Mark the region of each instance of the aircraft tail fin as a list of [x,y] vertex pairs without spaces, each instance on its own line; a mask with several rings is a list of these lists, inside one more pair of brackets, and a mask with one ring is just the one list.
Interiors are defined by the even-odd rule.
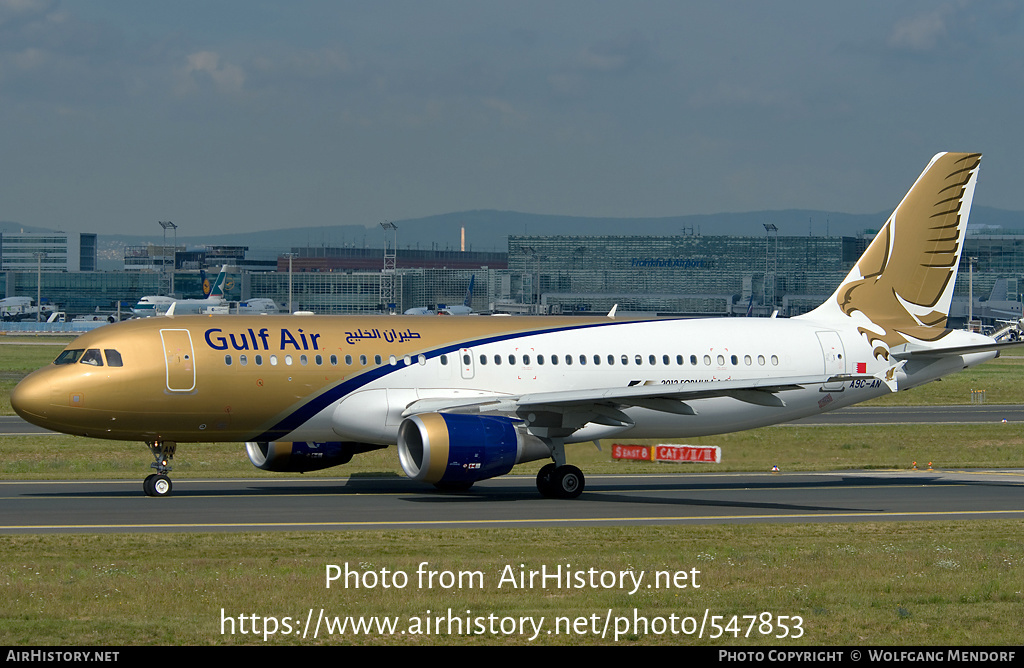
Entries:
[[472,307],[472,300],[473,290],[475,278],[475,274],[472,274],[470,282],[466,294],[464,301],[464,306],[468,307]]
[[976,183],[981,153],[940,153],[933,158],[831,298],[804,318],[831,321],[856,321],[859,330],[872,344],[876,358],[888,359],[890,348],[912,341],[936,341],[947,333],[946,325]]
[[217,277],[214,282],[210,287],[207,299],[222,299],[226,297],[225,291],[225,287],[228,265],[223,265]]

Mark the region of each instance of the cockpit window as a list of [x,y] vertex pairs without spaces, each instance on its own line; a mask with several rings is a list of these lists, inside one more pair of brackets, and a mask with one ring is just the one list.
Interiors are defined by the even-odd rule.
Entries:
[[59,365],[72,364],[78,362],[84,351],[81,349],[69,349],[61,352],[54,362],[54,364]]
[[82,356],[80,361],[81,363],[96,366],[103,366],[103,360],[99,350],[97,349],[88,349]]
[[119,367],[123,366],[122,358],[118,350],[110,349],[104,349],[104,353],[106,357],[107,365],[111,367]]

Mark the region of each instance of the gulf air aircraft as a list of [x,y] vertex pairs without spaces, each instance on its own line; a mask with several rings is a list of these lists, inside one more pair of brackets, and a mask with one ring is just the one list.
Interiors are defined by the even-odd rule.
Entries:
[[525,317],[427,318],[411,316],[176,316],[123,322],[85,333],[60,353],[54,363],[27,376],[10,395],[13,408],[26,420],[52,430],[89,437],[145,441],[155,459],[143,490],[158,497],[171,492],[170,463],[179,442],[243,442],[252,463],[270,471],[307,471],[343,464],[357,454],[397,444],[400,463],[408,477],[444,488],[466,488],[477,481],[506,474],[518,463],[551,459],[538,471],[537,488],[546,497],[574,498],[584,490],[584,473],[566,462],[566,445],[611,437],[648,438],[692,437],[761,427],[824,412],[924,383],[997,357],[999,344],[982,335],[947,328],[946,322],[978,172],[979,154],[946,153],[935,156],[835,293],[815,311],[790,319],[648,319]]

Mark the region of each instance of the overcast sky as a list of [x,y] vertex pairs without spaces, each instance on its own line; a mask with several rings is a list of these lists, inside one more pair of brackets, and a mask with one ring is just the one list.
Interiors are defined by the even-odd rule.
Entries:
[[586,216],[656,216],[811,207],[859,214],[892,209],[936,151],[984,151],[976,204],[1024,211],[1024,40],[1021,4],[1013,1],[707,2],[496,1],[178,0],[0,0],[0,219],[76,232],[161,234],[157,221],[173,220],[184,235],[319,225],[376,223],[469,209],[498,209]]

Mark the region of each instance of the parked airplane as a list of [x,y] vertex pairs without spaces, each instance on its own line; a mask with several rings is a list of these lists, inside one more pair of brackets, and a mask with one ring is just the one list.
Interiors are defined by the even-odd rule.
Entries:
[[156,460],[143,487],[148,495],[170,494],[169,464],[179,442],[244,441],[253,465],[272,471],[306,471],[344,464],[356,454],[397,444],[401,466],[412,479],[454,489],[508,473],[516,463],[547,459],[536,480],[544,497],[574,498],[584,490],[584,473],[566,462],[566,444],[612,437],[651,438],[690,437],[748,429],[797,419],[912,387],[994,358],[1002,345],[981,334],[947,329],[946,323],[981,155],[946,152],[935,156],[833,296],[813,312],[791,319],[662,319],[620,320],[613,317],[484,317],[459,319],[382,316],[192,316],[129,321],[104,327],[77,338],[48,366],[26,377],[11,394],[12,407],[26,420],[49,429],[85,436],[146,442]]
[[225,292],[225,284],[227,273],[227,265],[224,265],[216,279],[207,292],[208,296],[202,299],[180,299],[173,297],[160,295],[144,296],[131,310],[136,317],[150,317],[164,314],[173,307],[173,313],[179,315],[190,313],[194,314],[205,313],[209,308],[226,305]]
[[475,275],[472,275],[463,304],[450,306],[443,304],[438,304],[436,308],[426,307],[418,307],[409,309],[405,311],[405,315],[469,315],[473,313],[471,304]]
[[279,307],[273,299],[265,298],[251,298],[247,300],[240,302],[237,307],[237,313],[242,314],[275,314],[279,312]]
[[36,300],[32,297],[13,296],[0,299],[0,318],[5,321],[36,320],[37,314],[41,320],[46,321],[50,315],[56,311],[55,305],[48,303],[44,300],[41,309],[36,307]]

